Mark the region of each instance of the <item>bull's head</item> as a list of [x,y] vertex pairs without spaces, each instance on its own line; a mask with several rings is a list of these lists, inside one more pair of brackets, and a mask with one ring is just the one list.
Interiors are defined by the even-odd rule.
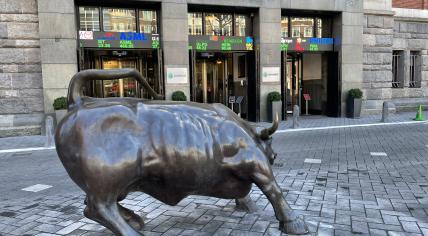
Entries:
[[277,155],[273,150],[271,144],[272,146],[272,139],[271,137],[275,132],[278,128],[279,124],[279,117],[277,113],[271,127],[263,129],[259,134],[259,138],[262,140],[262,144],[265,153],[268,158],[271,165],[274,163],[274,159],[275,161]]

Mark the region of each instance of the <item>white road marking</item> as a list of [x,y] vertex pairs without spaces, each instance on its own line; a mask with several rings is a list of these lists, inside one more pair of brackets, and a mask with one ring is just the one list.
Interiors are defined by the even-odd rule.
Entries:
[[370,152],[370,155],[373,156],[386,156],[388,155],[384,152]]
[[325,127],[303,128],[293,129],[292,128],[280,130],[276,131],[275,134],[285,133],[292,132],[308,131],[323,130],[331,129],[348,128],[361,127],[380,126],[398,125],[403,124],[428,124],[428,121],[408,121],[404,122],[384,123],[360,124],[354,125],[329,126]]
[[24,148],[14,149],[10,149],[0,150],[0,154],[7,153],[25,152],[32,151],[49,150],[55,149],[54,145],[53,147],[38,147]]
[[38,184],[30,186],[26,188],[21,189],[24,191],[34,192],[38,192],[52,187],[53,186],[41,184]]
[[321,164],[322,160],[321,162],[321,159],[312,159],[306,158],[304,161],[304,163],[319,164]]

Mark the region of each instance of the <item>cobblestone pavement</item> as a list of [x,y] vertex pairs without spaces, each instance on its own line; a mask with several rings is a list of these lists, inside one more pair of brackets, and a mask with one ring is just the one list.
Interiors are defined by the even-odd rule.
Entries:
[[[312,235],[428,235],[428,124],[408,124],[403,125],[349,128],[298,132],[275,135],[274,148],[279,154],[276,162],[273,166],[276,178],[292,208],[303,216],[309,227]],[[234,201],[207,197],[190,196],[174,207],[163,204],[143,193],[131,193],[122,204],[144,216],[146,220],[144,235],[279,235],[278,223],[274,216],[273,209],[263,194],[255,186],[250,195],[258,208],[257,212],[252,213],[236,210]],[[0,235],[112,235],[109,231],[98,224],[82,216],[84,196],[82,192],[73,190],[61,193],[55,193],[55,180],[52,180],[54,186],[51,191],[43,190],[50,194],[36,193],[23,197],[5,198],[0,204]],[[10,158],[12,154],[2,154],[0,158]],[[0,173],[7,167],[0,165]],[[68,178],[64,170],[61,178]],[[39,152],[33,152],[31,156],[37,156]],[[52,168],[61,168],[56,163]]]

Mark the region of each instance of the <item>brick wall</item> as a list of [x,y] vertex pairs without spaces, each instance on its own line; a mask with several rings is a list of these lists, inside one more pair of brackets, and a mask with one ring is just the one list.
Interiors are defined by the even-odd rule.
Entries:
[[0,1],[0,103],[0,128],[16,126],[27,126],[33,124],[40,124],[44,113],[43,100],[40,47],[37,0],[10,0],[8,1]]
[[393,0],[393,4],[392,2],[393,7],[397,8],[401,8],[420,9],[428,9],[428,0]]

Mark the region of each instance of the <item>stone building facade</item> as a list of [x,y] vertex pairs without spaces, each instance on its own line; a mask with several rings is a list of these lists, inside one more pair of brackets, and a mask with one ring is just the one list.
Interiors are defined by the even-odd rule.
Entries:
[[44,113],[42,72],[41,63],[38,9],[37,1],[33,0],[17,0],[15,1],[0,1],[0,128],[3,135],[10,135],[17,132],[24,134],[28,134],[40,132],[40,125],[43,119]]
[[[345,115],[347,91],[352,88],[360,88],[364,90],[363,114],[380,114],[383,101],[392,100],[398,109],[412,109],[421,103],[427,104],[428,92],[428,62],[427,58],[428,16],[426,11],[397,7],[409,7],[398,0],[394,3],[389,0],[285,0],[228,1],[190,0],[185,1],[163,0],[150,1],[136,0],[114,5],[116,1],[107,1],[106,6],[126,7],[138,9],[146,5],[157,11],[159,48],[143,55],[157,55],[158,77],[162,82],[159,90],[169,99],[174,91],[183,91],[191,101],[195,101],[195,62],[204,61],[201,65],[205,68],[210,57],[218,58],[213,65],[225,62],[229,59],[236,63],[242,55],[246,55],[243,78],[240,71],[241,66],[232,64],[233,72],[230,78],[238,87],[253,86],[252,90],[246,90],[247,110],[255,113],[246,117],[258,121],[267,120],[267,94],[276,90],[282,94],[284,119],[286,118],[289,95],[289,90],[300,90],[293,104],[302,104],[303,94],[317,86],[323,89],[323,95],[311,94],[316,98],[325,99],[316,103],[320,110],[333,105],[333,113],[339,116]],[[87,69],[86,48],[82,48],[82,38],[79,34],[79,10],[81,6],[93,6],[96,1],[76,0],[8,0],[0,2],[0,135],[40,133],[45,115],[53,113],[52,103],[55,98],[66,95],[67,87],[72,76],[81,69]],[[191,40],[201,40],[204,36],[189,35],[189,14],[193,12],[213,12],[217,11],[235,15],[243,14],[251,19],[251,29],[245,40],[251,44],[251,50],[195,52]],[[313,32],[330,31],[318,40],[312,31],[312,38],[295,39],[293,31],[282,35],[284,31],[294,30],[292,25],[284,28],[282,23],[299,17],[315,21],[322,18],[326,30],[318,29],[321,23],[314,23]],[[178,83],[168,81],[169,71],[184,70],[186,79]],[[126,54],[141,55],[131,50],[108,50],[109,56],[116,52],[116,58]],[[425,0],[404,1],[418,5],[419,10],[426,7]],[[287,81],[297,76],[299,80],[288,89]],[[410,70],[416,68],[421,72],[411,75]],[[229,42],[241,39],[237,36],[228,38]],[[308,48],[300,47],[301,42],[308,42]],[[319,78],[321,83],[312,83],[314,78]],[[394,65],[400,66],[394,73]],[[270,72],[273,76],[265,78]],[[208,98],[206,90],[204,100]],[[95,8],[104,9],[102,5]],[[330,83],[333,76],[336,80]]]
[[[427,53],[428,45],[428,11],[416,9],[398,8],[393,8],[392,6],[408,7],[413,6],[420,8],[424,7],[424,1],[393,1],[392,5],[390,1],[383,1],[384,4],[371,4],[367,3],[365,7],[363,41],[364,45],[363,54],[363,80],[362,87],[365,93],[364,113],[377,114],[382,106],[383,101],[392,101],[395,105],[398,111],[403,110],[415,110],[417,104],[428,105],[428,57]],[[415,74],[410,72],[415,70]]]

